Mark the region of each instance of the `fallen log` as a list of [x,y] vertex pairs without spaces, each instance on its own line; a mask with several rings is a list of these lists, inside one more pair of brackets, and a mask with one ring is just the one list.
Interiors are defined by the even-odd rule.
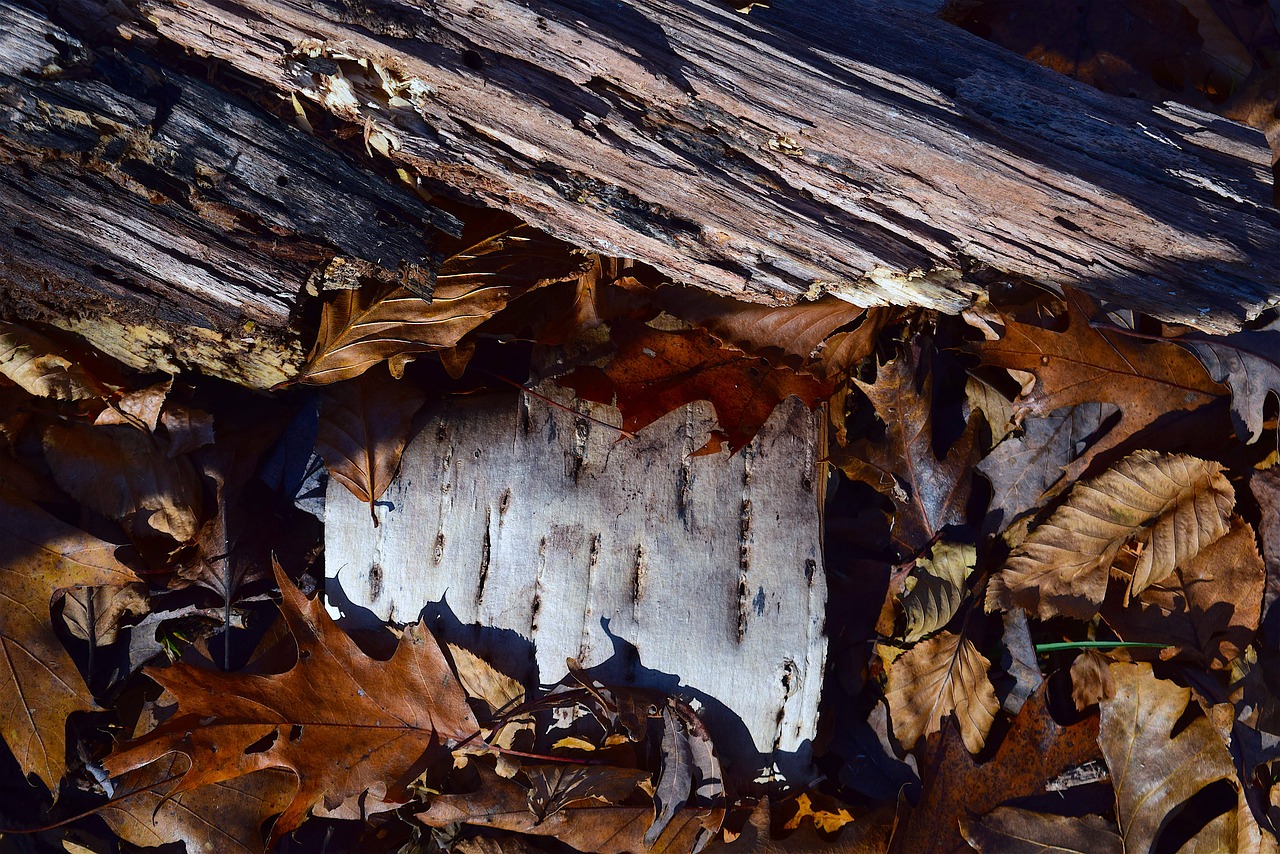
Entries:
[[[1232,328],[1278,300],[1274,261],[1280,254],[1280,212],[1271,207],[1270,157],[1261,133],[1177,104],[1146,105],[1093,91],[927,16],[875,2],[787,0],[745,16],[714,0],[640,0],[603,4],[586,1],[445,0],[420,6],[376,0],[131,0],[114,8],[116,32],[184,50],[361,127],[374,149],[438,187],[508,211],[581,247],[650,263],[677,280],[758,301],[784,301],[828,291],[859,304],[896,303],[959,310],[997,274],[1012,274],[1056,286],[1069,284],[1160,317],[1218,330]],[[100,0],[58,0],[62,14],[88,19],[113,11]]]

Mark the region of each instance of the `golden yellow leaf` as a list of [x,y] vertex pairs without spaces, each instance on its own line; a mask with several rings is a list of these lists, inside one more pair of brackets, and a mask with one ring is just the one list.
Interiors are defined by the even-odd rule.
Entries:
[[945,626],[956,613],[965,595],[965,583],[976,562],[976,549],[972,544],[943,543],[935,545],[929,558],[918,558],[911,575],[914,585],[900,598],[906,617],[906,628],[903,640],[909,643],[917,641]]

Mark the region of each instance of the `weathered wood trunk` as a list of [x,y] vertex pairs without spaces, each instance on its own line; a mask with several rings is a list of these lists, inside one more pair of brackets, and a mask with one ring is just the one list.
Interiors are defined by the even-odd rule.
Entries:
[[[716,418],[707,403],[683,407],[621,442],[618,432],[532,398],[510,395],[453,401],[438,407],[404,457],[399,475],[376,508],[380,525],[374,528],[368,507],[332,480],[326,501],[326,591],[340,611],[409,623],[426,607],[441,638],[469,647],[512,673],[553,684],[566,674],[565,658],[577,658],[603,681],[647,687],[697,700],[717,746],[741,783],[773,768],[792,784],[807,776],[824,668],[826,587],[821,544],[822,457],[818,420],[794,397],[780,406],[759,436],[741,452],[690,456],[705,442]],[[548,384],[541,389],[598,418],[619,418],[615,409],[582,402]]]
[[[363,128],[377,150],[438,186],[510,211],[580,246],[653,264],[677,280],[757,300],[785,300],[826,290],[859,303],[914,303],[955,311],[979,289],[975,266],[1078,287],[1163,317],[1213,328],[1231,327],[1280,297],[1273,261],[1280,253],[1280,213],[1271,207],[1270,159],[1262,134],[1182,106],[1148,106],[1094,92],[937,20],[865,0],[788,0],[745,16],[715,0],[538,0],[439,0],[415,3],[358,0],[129,0],[115,10],[119,31],[172,44]],[[107,11],[105,0],[57,0],[64,13],[96,17]]]

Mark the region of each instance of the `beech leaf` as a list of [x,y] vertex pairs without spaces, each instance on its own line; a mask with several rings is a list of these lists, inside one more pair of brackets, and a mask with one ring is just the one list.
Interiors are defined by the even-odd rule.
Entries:
[[0,373],[34,396],[70,401],[101,398],[109,391],[81,366],[79,358],[73,354],[65,354],[63,348],[45,335],[19,325],[0,321]]
[[692,287],[666,287],[659,290],[658,299],[667,311],[707,331],[719,340],[760,356],[769,357],[771,352],[790,356],[794,368],[808,360],[823,342],[839,329],[862,318],[865,309],[831,296],[781,307],[748,303]]
[[1165,643],[1198,664],[1219,670],[1228,668],[1252,641],[1260,619],[1265,572],[1252,527],[1238,517],[1232,518],[1230,531],[1181,565],[1161,583],[1151,586],[1124,606],[1113,590],[1102,608],[1102,616],[1124,641]]
[[331,475],[360,500],[369,504],[371,510],[393,479],[410,436],[413,417],[427,399],[426,393],[409,381],[394,379],[386,371],[376,370],[326,388],[322,398],[316,447]]
[[1145,450],[1133,453],[1096,478],[1074,485],[1065,503],[1019,545],[989,584],[986,602],[987,611],[1019,606],[1043,619],[1060,614],[1090,620],[1106,595],[1109,570],[1121,547],[1131,542],[1141,547],[1129,589],[1135,595],[1161,580],[1229,531],[1235,495],[1219,464],[1184,455],[1161,455]]
[[122,524],[135,537],[165,535],[183,544],[194,539],[199,530],[202,492],[199,480],[188,459],[170,456],[167,440],[129,426],[118,425],[92,426],[75,423],[53,423],[42,434],[45,457],[59,486],[82,504]]
[[1111,773],[1124,851],[1151,851],[1167,819],[1193,795],[1216,780],[1235,780],[1234,764],[1221,736],[1207,718],[1200,714],[1184,725],[1183,718],[1191,698],[1191,690],[1153,676],[1149,663],[1110,665],[1116,686],[1115,697],[1102,702],[1099,742]]
[[0,602],[0,635],[6,666],[0,669],[0,732],[25,773],[33,773],[52,790],[64,772],[66,719],[70,712],[95,709],[95,703],[75,665],[53,630],[49,605],[59,591],[77,587],[122,586],[141,580],[113,556],[117,547],[66,524],[14,495],[0,492]]
[[270,845],[300,824],[310,809],[324,800],[330,808],[368,792],[393,802],[407,797],[403,791],[419,761],[442,752],[448,743],[470,736],[478,729],[462,690],[434,639],[422,622],[406,628],[391,659],[382,662],[368,657],[337,627],[319,600],[309,600],[276,568],[282,596],[281,611],[298,653],[292,668],[278,674],[227,673],[181,664],[146,672],[177,699],[177,713],[153,731],[119,748],[103,762],[111,776],[122,775],[177,751],[190,758],[192,766],[172,792],[178,794],[268,768],[287,768],[297,777],[295,794],[272,830]]
[[970,544],[940,543],[935,545],[929,558],[918,558],[911,575],[915,585],[901,598],[906,618],[906,630],[902,640],[913,643],[945,626],[957,612],[965,594],[965,583],[976,562],[976,548]]
[[323,307],[319,335],[300,380],[309,384],[326,384],[354,378],[383,360],[455,347],[465,335],[508,304],[513,297],[544,284],[575,278],[589,267],[590,258],[522,223],[488,236],[444,261],[430,303],[406,288],[398,286],[337,291]]
[[965,746],[974,754],[981,750],[1000,706],[988,675],[990,663],[967,638],[955,633],[944,632],[917,645],[896,659],[889,668],[886,695],[895,736],[905,749],[912,749],[920,739],[939,730],[945,716],[955,713]]

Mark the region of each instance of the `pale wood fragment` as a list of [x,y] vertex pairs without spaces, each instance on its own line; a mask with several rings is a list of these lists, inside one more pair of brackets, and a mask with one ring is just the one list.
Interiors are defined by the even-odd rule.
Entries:
[[[477,648],[501,666],[519,670],[530,664],[528,641],[533,641],[537,678],[549,684],[566,675],[565,657],[577,657],[608,682],[646,686],[699,699],[718,747],[746,780],[774,764],[793,782],[807,774],[823,672],[826,587],[821,546],[819,421],[794,397],[779,407],[758,438],[732,459],[725,451],[693,458],[715,420],[707,403],[681,408],[641,431],[634,440],[526,395],[449,400],[439,406],[405,454],[399,476],[378,504],[379,527],[372,526],[368,506],[331,483],[326,505],[326,590],[341,611],[401,622],[414,621],[429,603],[445,601],[427,612],[452,614],[435,625],[445,639]],[[619,418],[615,409],[576,402],[596,418]]]

